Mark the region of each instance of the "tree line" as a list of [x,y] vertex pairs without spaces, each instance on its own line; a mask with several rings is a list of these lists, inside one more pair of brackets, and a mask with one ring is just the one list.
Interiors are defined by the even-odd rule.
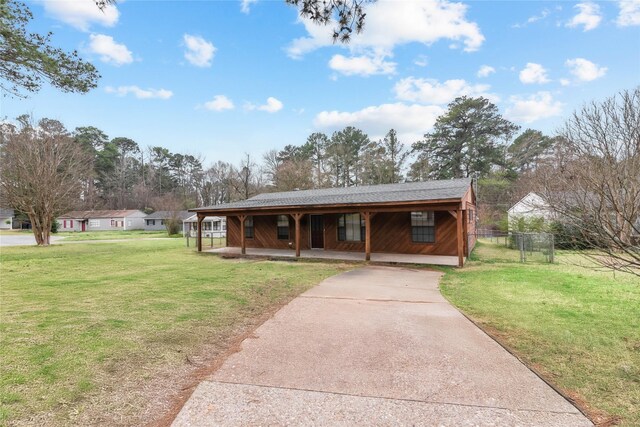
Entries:
[[[460,97],[451,103],[447,112],[437,119],[433,131],[425,135],[424,139],[410,145],[399,140],[396,130],[390,129],[382,139],[373,139],[362,130],[349,126],[330,135],[314,131],[303,143],[261,153],[246,153],[237,164],[219,159],[207,165],[201,155],[173,152],[162,146],[141,147],[136,141],[124,136],[110,137],[96,126],[82,126],[70,131],[58,120],[43,119],[36,123],[27,115],[20,116],[13,123],[4,123],[1,129],[3,142],[19,136],[23,139],[49,137],[70,142],[79,149],[90,166],[81,173],[80,187],[68,207],[75,209],[121,209],[164,210],[185,209],[246,199],[262,192],[285,191],[332,187],[343,187],[478,176],[487,209],[500,204],[500,198],[505,198],[505,187],[513,188],[519,177],[531,172],[552,152],[556,140],[529,128],[513,139],[519,127],[502,117],[496,106],[483,98]],[[2,158],[6,162],[16,161],[9,156],[26,156],[27,152],[7,154]]]
[[478,178],[478,215],[481,227],[506,228],[506,210],[529,191],[537,191],[562,218],[562,233],[585,248],[604,249],[608,255],[605,259],[619,269],[634,270],[639,266],[640,214],[640,88],[618,94],[600,103],[595,102],[574,113],[556,135],[548,136],[537,130],[520,128],[500,115],[497,107],[485,98],[460,97],[454,100],[423,139],[408,146],[392,128],[382,139],[374,139],[356,127],[347,127],[330,135],[315,131],[300,145],[288,145],[280,150],[273,149],[259,155],[247,152],[237,164],[219,160],[206,166],[200,155],[174,153],[161,146],[142,147],[127,136],[110,138],[99,128],[88,126],[69,131],[57,120],[43,119],[36,123],[27,116],[18,117],[15,123],[0,123],[0,202],[25,212],[31,221],[39,243],[46,244],[53,219],[68,209],[111,209],[176,210],[243,200],[262,192],[332,187],[344,187],[473,176]]

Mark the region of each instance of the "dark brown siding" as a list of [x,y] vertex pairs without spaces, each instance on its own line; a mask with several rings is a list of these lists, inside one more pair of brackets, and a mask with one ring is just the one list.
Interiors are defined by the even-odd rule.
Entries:
[[[456,239],[456,220],[447,212],[435,212],[436,236],[436,243],[413,243],[411,236],[410,212],[401,213],[377,213],[372,220],[371,244],[372,252],[402,253],[417,254],[456,255],[457,246]],[[332,250],[364,252],[364,242],[341,242],[337,240],[337,215],[325,215],[325,249]]]
[[[270,216],[254,216],[254,239],[245,239],[245,245],[249,248],[274,248],[278,249],[295,248],[295,224],[293,218],[289,218],[289,240],[281,240],[277,239],[277,216]],[[228,241],[227,245],[231,247],[237,247],[241,246],[240,237],[240,220],[236,217],[227,217],[227,231]],[[309,249],[308,220],[306,216],[301,219],[301,249]]]
[[456,255],[457,246],[456,239],[456,220],[447,212],[435,211],[435,243],[413,243],[411,233],[410,212],[396,213],[377,213],[372,220],[372,232],[371,236],[372,252],[382,252],[439,255]]
[[[390,213],[378,213],[372,218],[371,246],[373,252],[444,255],[456,255],[457,248],[456,237],[456,220],[450,213],[438,210],[435,214],[436,234],[436,243],[413,243],[411,236],[410,212]],[[254,216],[254,239],[246,239],[246,248],[271,248],[282,249],[294,247],[294,220],[290,218],[290,237],[288,241],[277,240],[276,216]],[[325,250],[364,252],[365,248],[365,242],[342,242],[337,240],[337,214],[324,214],[324,234]],[[234,247],[240,247],[240,236],[239,221],[237,217],[227,217],[227,224],[228,245]],[[309,218],[306,214],[301,220],[301,249],[309,249]]]
[[337,228],[338,214],[330,214],[328,215],[324,215],[325,219],[325,249],[329,250],[348,251],[352,251],[365,252],[365,242],[353,242],[337,241]]

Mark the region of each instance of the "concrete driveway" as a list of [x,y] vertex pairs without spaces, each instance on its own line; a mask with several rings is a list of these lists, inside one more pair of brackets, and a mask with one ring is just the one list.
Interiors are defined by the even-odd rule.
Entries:
[[[34,235],[31,233],[22,233],[18,234],[10,234],[0,235],[0,247],[12,246],[16,246],[35,245],[36,243]],[[62,240],[64,237],[51,236],[50,240],[51,244]]]
[[174,422],[173,426],[249,425],[341,425],[544,426],[586,426],[593,425],[578,410],[451,306],[438,291],[439,272],[371,266],[344,273],[328,279],[294,300],[256,330],[254,336],[245,340],[240,351],[230,356],[216,373],[199,385]]

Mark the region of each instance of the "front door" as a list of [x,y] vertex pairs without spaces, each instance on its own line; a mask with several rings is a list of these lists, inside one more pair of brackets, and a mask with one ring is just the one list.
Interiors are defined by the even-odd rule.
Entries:
[[81,221],[81,228],[82,232],[85,232],[86,230],[86,221]]
[[322,215],[310,215],[311,242],[311,249],[318,248],[324,249],[324,223]]

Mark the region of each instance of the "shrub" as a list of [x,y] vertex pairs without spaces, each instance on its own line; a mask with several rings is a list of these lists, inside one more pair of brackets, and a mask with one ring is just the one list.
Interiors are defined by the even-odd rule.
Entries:
[[579,228],[575,226],[558,221],[554,221],[549,225],[550,231],[554,236],[555,242],[555,247],[559,249],[574,249],[581,250],[591,248],[593,246],[585,237]]

